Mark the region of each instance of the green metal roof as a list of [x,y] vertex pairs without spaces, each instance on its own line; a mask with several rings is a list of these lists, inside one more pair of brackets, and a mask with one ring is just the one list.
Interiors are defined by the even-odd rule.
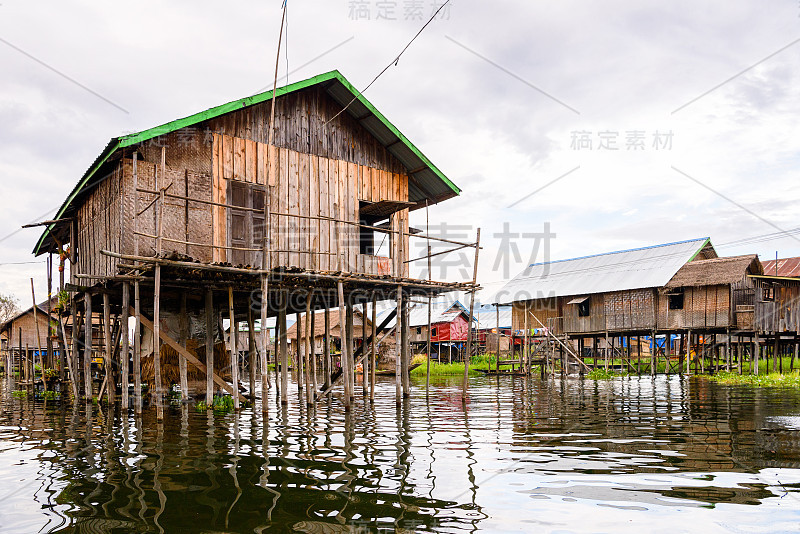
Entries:
[[[279,88],[274,93],[278,97],[324,83],[329,95],[343,107],[350,104],[346,111],[385,146],[413,175],[409,183],[409,197],[411,201],[419,202],[431,197],[434,202],[460,194],[461,190],[452,182],[338,71],[334,70],[314,77]],[[253,105],[273,99],[273,90],[237,100],[139,132],[112,139],[68,196],[54,218],[59,219],[63,217],[78,196],[89,187],[96,185],[92,179],[99,183],[105,176],[95,178],[95,175],[117,150],[135,145]],[[37,242],[33,252],[38,255],[44,252],[43,248],[56,224],[47,227]]]

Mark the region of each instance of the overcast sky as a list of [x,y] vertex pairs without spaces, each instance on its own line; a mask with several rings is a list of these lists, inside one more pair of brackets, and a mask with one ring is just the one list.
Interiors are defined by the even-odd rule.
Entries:
[[[709,236],[722,256],[757,252],[763,259],[800,255],[800,236],[740,243],[742,239],[796,229],[800,184],[796,172],[800,142],[800,6],[796,0],[756,1],[505,1],[453,0],[401,58],[364,94],[464,192],[429,211],[432,224],[448,223],[482,229],[480,282],[491,292],[530,261],[536,239],[521,235],[541,233],[548,222],[553,233],[550,260]],[[14,294],[28,306],[30,276],[35,276],[39,295],[44,295],[44,264],[15,264],[36,261],[30,252],[41,230],[18,230],[21,224],[50,217],[111,137],[151,127],[264,89],[273,78],[281,1],[218,1],[124,2],[0,0],[0,175],[3,184],[0,227],[0,292]],[[359,88],[365,87],[419,30],[438,2],[405,0],[289,0],[288,48],[281,59],[281,83],[294,82],[337,68]],[[515,246],[500,248],[506,222]],[[414,214],[411,224],[425,225],[424,211]],[[459,269],[448,269],[447,278],[458,279]],[[541,245],[536,260],[546,259]]]

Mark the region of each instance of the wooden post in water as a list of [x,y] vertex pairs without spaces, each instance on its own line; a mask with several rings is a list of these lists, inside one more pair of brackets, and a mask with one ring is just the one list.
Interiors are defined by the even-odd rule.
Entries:
[[295,313],[296,327],[296,341],[294,355],[294,366],[296,370],[298,394],[302,398],[304,382],[303,377],[304,370],[302,350],[303,350],[303,346],[301,342],[301,336],[303,336],[302,323],[302,315],[299,311]]
[[234,306],[233,287],[228,285],[229,333],[229,337],[230,353],[229,353],[232,382],[234,409],[239,410],[239,371],[237,339],[237,327]]
[[761,351],[761,347],[760,340],[758,332],[756,332],[754,340],[753,363],[751,372],[756,375],[759,375],[760,357]]
[[686,375],[690,374],[691,358],[692,334],[691,330],[688,330],[686,337],[686,348],[685,346],[686,354]]
[[[39,325],[37,314],[38,307],[36,303],[33,278],[30,279],[33,305],[32,307],[37,341],[37,347],[39,356],[39,360],[43,389],[47,391],[47,383],[45,371],[45,361],[43,357],[42,348]],[[31,381],[35,383],[35,372],[31,374]],[[48,313],[48,331],[50,321]],[[49,330],[48,335],[49,337]]]
[[[372,329],[371,358],[370,370],[371,374],[370,381],[370,401],[374,402],[376,376],[377,356],[377,295],[373,293],[372,300]],[[430,352],[430,329],[429,327],[428,342],[428,355]]]
[[[189,319],[187,313],[187,295],[185,291],[181,291],[180,304],[180,313],[179,322],[180,326],[179,339],[179,343],[183,348],[187,348],[189,333]],[[185,355],[178,353],[179,363],[179,377],[181,393],[181,398],[183,402],[189,401],[188,380],[188,376],[187,361]]]
[[341,342],[341,367],[344,384],[344,402],[346,411],[350,411],[351,401],[351,393],[350,388],[351,382],[348,373],[349,369],[347,363],[349,358],[347,353],[348,347],[346,341],[345,323],[347,322],[346,317],[346,305],[342,282],[338,281],[337,286],[339,305],[339,326]]
[[[474,321],[473,322],[474,312],[475,290],[476,290],[480,245],[481,229],[478,228],[476,234],[475,252],[473,270],[472,287],[470,293],[470,301],[468,323],[468,333],[466,345],[465,366],[463,383],[462,388],[462,403],[466,402],[467,389],[468,383],[470,361],[472,353],[472,344]],[[499,323],[498,326],[498,334],[499,332]]]
[[114,377],[114,364],[111,334],[110,296],[107,291],[103,291],[103,327],[104,349],[104,362],[105,380],[107,384],[107,397],[109,405],[115,403],[115,391],[116,389]]
[[778,372],[782,373],[782,358],[780,352],[781,345],[780,344],[780,338],[779,333],[776,329],[775,336],[773,351],[773,372]]
[[129,374],[130,352],[129,327],[130,289],[130,282],[123,282],[122,289],[121,337],[120,363],[121,367],[121,396],[122,408],[126,411],[129,407]]
[[141,342],[141,313],[140,290],[140,283],[137,279],[134,283],[134,312],[135,316],[134,331],[134,345],[133,360],[134,382],[134,405],[135,413],[141,413],[142,403],[141,357],[142,353]]
[[798,348],[799,350],[797,338],[795,338],[795,340],[790,366],[790,372],[793,372],[795,360],[798,358]]
[[[429,293],[428,299],[427,320],[427,334],[426,357],[426,399],[429,395],[430,377],[431,353],[431,332],[432,310],[432,297]],[[432,250],[428,239],[427,251],[428,275],[429,282],[432,280]],[[427,199],[426,202],[426,234],[429,234],[427,219]],[[373,300],[373,322],[374,320],[374,310],[375,304]]]
[[730,335],[731,337],[730,326],[726,330],[725,353],[726,369],[727,373],[731,371],[731,346]]
[[92,300],[90,292],[86,292],[84,295],[85,318],[84,323],[85,332],[84,339],[84,359],[83,363],[84,381],[84,393],[85,399],[91,401],[93,395],[92,386],[91,366],[92,354],[92,325],[93,321],[92,306]]
[[278,327],[280,331],[280,358],[281,378],[280,393],[282,405],[288,405],[288,368],[289,364],[288,359],[287,317],[287,302],[286,295],[282,292],[280,295],[280,301],[278,315]]
[[206,373],[206,405],[208,410],[211,410],[214,396],[214,388],[213,373],[215,369],[214,358],[214,334],[213,330],[214,326],[213,315],[213,292],[209,287],[205,293],[204,313],[205,317],[206,338],[205,343],[207,372]]
[[347,349],[348,387],[351,403],[354,399],[355,376],[354,361],[355,348],[354,345],[354,309],[352,296],[347,297],[345,333]]
[[[260,351],[261,387],[262,413],[268,412],[268,401],[269,371],[268,364],[269,330],[267,326],[268,320],[268,275],[264,274],[261,280],[260,324],[260,331],[261,347]],[[265,244],[265,259],[269,254],[267,245]],[[265,242],[268,243],[268,238],[265,237]],[[269,206],[269,200],[265,203]],[[277,357],[276,359],[276,369],[277,367]],[[265,229],[265,234],[268,230],[269,229]]]
[[366,300],[362,307],[362,351],[361,353],[364,357],[362,367],[362,396],[367,397],[369,392],[368,388],[370,375],[369,373],[370,363],[370,358],[367,357],[367,342],[368,338],[367,329],[367,304]]
[[[310,365],[311,353],[310,355],[311,346],[310,337],[314,334],[311,330],[311,322],[310,317],[312,312],[311,307],[310,291],[306,296],[306,308],[304,324],[304,359],[303,364],[305,383],[305,394],[307,407],[313,404],[312,400],[316,394],[316,391],[312,391],[312,381],[310,375]],[[298,327],[298,337],[300,332]]]
[[160,307],[161,275],[161,266],[156,263],[155,270],[154,303],[153,336],[153,353],[155,376],[155,386],[153,392],[157,410],[157,419],[163,419],[163,389],[161,369],[160,350],[161,345],[160,332]]
[[257,369],[256,348],[256,344],[254,328],[254,318],[251,304],[248,302],[247,311],[248,339],[248,366],[249,392],[252,400],[254,401],[256,397],[256,373]]
[[323,363],[324,383],[324,387],[326,390],[330,387],[331,383],[332,364],[330,350],[330,315],[329,310],[325,307],[323,322],[324,320],[323,351]]
[[[401,365],[402,343],[400,332],[400,328],[395,328],[396,343],[395,368],[396,405],[400,406],[402,397],[401,376]],[[398,327],[401,325],[401,314],[403,303],[403,299],[402,286],[398,286],[397,290],[396,305],[397,314],[395,319]]]
[[500,371],[501,349],[501,331],[499,319],[499,304],[495,302],[496,316],[496,372],[499,373]]
[[313,291],[309,293],[312,302],[309,328],[311,333],[309,339],[310,368],[311,382],[310,386],[312,394],[310,396],[312,400],[312,403],[316,403],[316,397],[319,391],[318,386],[317,368],[316,347],[315,335],[316,329],[316,312],[313,303]]
[[409,299],[404,299],[402,310],[402,317],[400,335],[402,341],[401,366],[401,381],[403,392],[403,397],[406,398],[410,396],[410,342],[409,319]]

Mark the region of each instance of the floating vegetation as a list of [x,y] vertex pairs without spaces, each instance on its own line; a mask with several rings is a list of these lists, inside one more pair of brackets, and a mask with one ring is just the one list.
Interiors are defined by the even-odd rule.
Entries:
[[743,385],[757,387],[787,387],[800,388],[800,372],[796,372],[784,374],[778,373],[774,373],[758,375],[753,375],[749,374],[743,375],[727,372],[723,372],[703,378],[725,385]]

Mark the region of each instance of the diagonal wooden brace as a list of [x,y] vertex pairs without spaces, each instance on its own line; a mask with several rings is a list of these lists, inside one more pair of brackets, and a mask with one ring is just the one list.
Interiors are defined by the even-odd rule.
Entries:
[[[187,362],[193,365],[203,373],[208,374],[206,365],[203,363],[171,337],[162,329],[159,337],[177,352],[186,358]],[[229,384],[215,373],[213,373],[213,379],[215,383],[228,393],[233,394],[233,389]],[[154,328],[153,322],[141,314],[141,324],[147,328],[152,332]],[[130,307],[130,313],[135,316],[135,310]]]

